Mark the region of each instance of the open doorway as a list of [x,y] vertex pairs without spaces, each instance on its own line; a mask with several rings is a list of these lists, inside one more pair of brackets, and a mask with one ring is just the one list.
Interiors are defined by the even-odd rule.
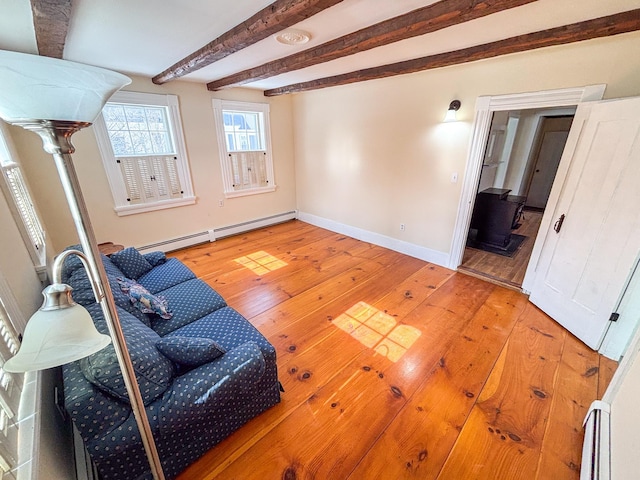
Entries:
[[576,107],[558,108],[529,109],[494,112],[484,152],[481,171],[475,195],[475,200],[462,261],[459,270],[484,277],[490,280],[514,287],[521,287],[555,176],[569,132]]

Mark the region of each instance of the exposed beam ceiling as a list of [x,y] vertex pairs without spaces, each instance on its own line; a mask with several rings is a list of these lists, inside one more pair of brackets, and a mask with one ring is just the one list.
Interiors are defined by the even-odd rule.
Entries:
[[[621,20],[621,11],[632,17],[640,18],[640,0],[245,0],[235,2],[186,2],[179,0],[64,0],[4,0],[0,22],[0,49],[47,55],[98,66],[131,75],[163,81],[158,74],[179,59],[187,57],[185,65],[169,77],[208,85],[210,89],[221,89],[240,85],[265,91],[270,95],[348,83],[482,59],[549,45],[554,45],[614,33],[615,29],[598,32],[577,31],[573,38],[563,38],[575,23],[579,29],[597,25],[590,20],[614,15],[612,21]],[[307,44],[285,45],[276,41],[274,35],[289,27],[308,32],[311,38]],[[639,38],[640,30],[620,38],[626,48]],[[199,64],[199,52],[209,59]],[[206,44],[211,48],[205,54],[200,47]],[[618,62],[623,52],[612,52]]]
[[390,19],[303,51],[208,83],[207,88],[212,91],[241,85],[336,59],[409,38],[433,32],[454,25],[472,20],[487,15],[533,2],[538,0],[441,0],[439,2]]
[[621,13],[528,34],[521,35],[498,41],[463,49],[367,69],[290,85],[264,91],[265,97],[312,90],[421,71],[475,61],[545,47],[565,44],[640,30],[640,8]]
[[71,0],[31,0],[32,13],[38,51],[39,55],[62,59],[68,30],[71,12]]
[[249,46],[322,11],[342,1],[343,0],[276,0],[274,3],[261,10],[244,22],[238,25],[203,47],[175,64],[152,79],[154,84],[161,84],[188,74]]

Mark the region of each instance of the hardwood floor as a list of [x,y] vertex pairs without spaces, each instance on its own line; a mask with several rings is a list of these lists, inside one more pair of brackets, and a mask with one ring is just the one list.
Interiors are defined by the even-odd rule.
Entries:
[[526,210],[519,228],[513,232],[527,237],[512,258],[477,249],[466,247],[462,263],[459,268],[461,271],[486,277],[491,280],[515,287],[521,287],[537,233],[542,219],[542,212]]
[[[297,221],[290,222],[171,254],[182,260],[268,337],[278,351],[279,376],[285,390],[282,402],[242,427],[181,474],[179,480],[229,479],[437,479],[578,479],[582,440],[582,420],[591,401],[601,396],[617,366],[581,343],[534,306],[521,293]],[[266,269],[277,265],[267,254],[286,264],[260,276],[235,260],[245,256],[267,264]]]

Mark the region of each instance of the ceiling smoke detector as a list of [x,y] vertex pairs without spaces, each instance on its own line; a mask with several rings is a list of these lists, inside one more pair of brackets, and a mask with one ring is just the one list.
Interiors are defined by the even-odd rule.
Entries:
[[276,35],[275,39],[280,43],[288,45],[301,45],[306,43],[310,40],[311,36],[308,32],[300,30],[289,29],[281,32]]

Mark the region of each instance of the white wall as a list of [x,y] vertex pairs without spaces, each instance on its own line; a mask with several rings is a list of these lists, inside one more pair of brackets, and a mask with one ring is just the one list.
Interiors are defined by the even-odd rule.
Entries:
[[[73,454],[69,427],[58,414],[54,402],[54,387],[61,388],[57,370],[51,369],[43,372],[37,384],[35,379],[25,385],[25,393],[32,401],[28,412],[21,411],[22,419],[18,428],[24,428],[24,437],[29,436],[33,425],[39,432],[39,446],[34,457],[29,458],[21,457],[20,461],[28,466],[35,461],[37,466],[35,471],[40,473],[36,478],[51,478],[51,474],[55,471],[55,478],[61,480],[74,480]],[[29,318],[39,307],[42,302],[41,292],[42,288],[31,259],[16,225],[4,195],[0,194],[0,265],[0,269],[23,320]],[[40,395],[36,395],[39,387]]]
[[42,302],[42,298],[40,293],[42,288],[29,253],[24,244],[23,239],[16,225],[5,196],[0,192],[0,270],[10,289],[19,309],[25,318],[29,318],[31,314],[37,310]]
[[637,480],[640,467],[640,459],[638,455],[640,448],[640,424],[638,412],[638,399],[640,395],[640,360],[636,355],[635,359],[611,405],[611,466],[612,480]]
[[[640,469],[640,458],[637,454],[640,450],[640,416],[638,412],[638,399],[640,395],[640,335],[637,329],[638,322],[640,318],[640,273],[637,269],[624,295],[619,309],[620,317],[617,323],[612,325],[612,329],[618,329],[624,332],[606,336],[609,344],[602,345],[606,355],[612,358],[618,358],[623,351],[624,356],[604,396],[603,400],[611,404],[611,456],[612,480],[637,480]],[[626,352],[623,348],[626,344],[623,338],[627,338],[632,330],[637,330]]]
[[[214,93],[207,91],[205,85],[179,81],[171,82],[163,86],[154,86],[150,80],[139,77],[124,89],[131,91],[178,94],[187,150],[197,202],[193,205],[134,215],[118,217],[113,210],[113,202],[92,127],[74,134],[73,141],[76,148],[73,158],[98,242],[111,241],[125,245],[140,246],[285,212],[295,210],[295,180],[294,169],[291,100],[289,96],[267,99],[261,92],[245,89],[235,89]],[[275,176],[277,192],[229,199],[224,199],[219,154],[211,101],[213,97],[269,103]],[[10,131],[22,159],[24,168],[54,247],[58,251],[78,241],[51,157],[43,152],[39,138],[33,133],[15,127]],[[223,208],[217,205],[220,199],[224,200]]]
[[[451,243],[470,138],[475,99],[480,96],[544,90],[603,83],[608,85],[605,97],[610,98],[640,94],[640,57],[634,53],[640,50],[640,32],[506,56],[457,66],[298,94],[294,96],[294,110],[297,202],[299,211],[448,254]],[[443,124],[442,119],[449,103],[454,98],[462,101],[458,124]],[[458,172],[458,183],[450,183],[451,175]],[[400,231],[399,223],[406,224],[406,231]]]

